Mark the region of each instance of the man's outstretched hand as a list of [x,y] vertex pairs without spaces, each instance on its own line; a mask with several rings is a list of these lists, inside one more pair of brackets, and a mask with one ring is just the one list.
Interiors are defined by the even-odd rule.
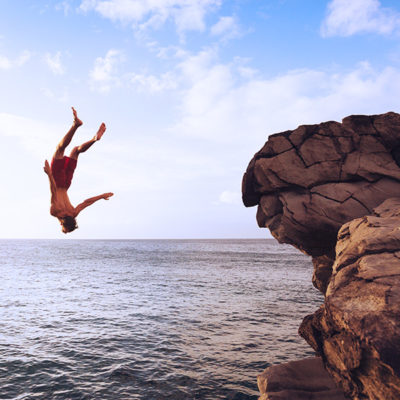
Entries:
[[51,169],[49,164],[47,160],[45,160],[44,171],[47,175],[50,175],[51,173]]
[[110,197],[114,195],[113,193],[109,192],[110,193],[105,193],[102,195],[104,200],[109,200]]

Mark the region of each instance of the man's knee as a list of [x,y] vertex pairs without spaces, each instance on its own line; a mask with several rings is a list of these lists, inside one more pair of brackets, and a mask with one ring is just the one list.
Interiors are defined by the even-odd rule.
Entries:
[[60,145],[59,144],[56,148],[56,150],[53,156],[53,158],[57,159],[58,158],[63,158],[64,154],[64,147],[63,147]]
[[79,155],[80,151],[79,150],[79,146],[77,146],[73,148],[70,154],[70,158],[72,158],[77,159]]

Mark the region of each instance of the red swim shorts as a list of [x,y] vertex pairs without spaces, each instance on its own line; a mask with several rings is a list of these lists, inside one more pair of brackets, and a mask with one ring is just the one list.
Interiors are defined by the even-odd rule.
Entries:
[[77,164],[77,160],[66,156],[60,159],[53,158],[51,162],[51,170],[57,187],[64,188],[68,189],[70,187],[73,175],[75,169]]

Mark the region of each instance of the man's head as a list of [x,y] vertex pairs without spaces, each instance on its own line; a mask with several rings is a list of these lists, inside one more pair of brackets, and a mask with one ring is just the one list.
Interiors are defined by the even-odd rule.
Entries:
[[59,219],[62,226],[62,230],[65,234],[73,231],[78,228],[77,222],[75,218],[70,216],[66,216]]

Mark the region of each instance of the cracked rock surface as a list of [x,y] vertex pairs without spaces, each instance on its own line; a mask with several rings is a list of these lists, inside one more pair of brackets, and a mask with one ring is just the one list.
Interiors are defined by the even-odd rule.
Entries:
[[349,397],[355,399],[372,399],[389,400],[400,399],[400,198],[388,199],[371,214],[352,221],[344,225],[339,231],[336,255],[331,280],[328,286],[324,305],[314,314],[305,318],[300,328],[299,332],[322,357],[326,368]]
[[369,116],[349,116],[340,123],[331,121],[315,125],[300,126],[296,130],[283,132],[270,136],[268,141],[251,161],[243,179],[243,201],[246,206],[258,205],[257,220],[260,227],[268,227],[275,238],[282,243],[288,243],[315,257],[325,255],[333,259],[337,233],[343,224],[355,218],[370,214],[374,208],[388,198],[397,196],[400,192],[400,114],[391,113]]

